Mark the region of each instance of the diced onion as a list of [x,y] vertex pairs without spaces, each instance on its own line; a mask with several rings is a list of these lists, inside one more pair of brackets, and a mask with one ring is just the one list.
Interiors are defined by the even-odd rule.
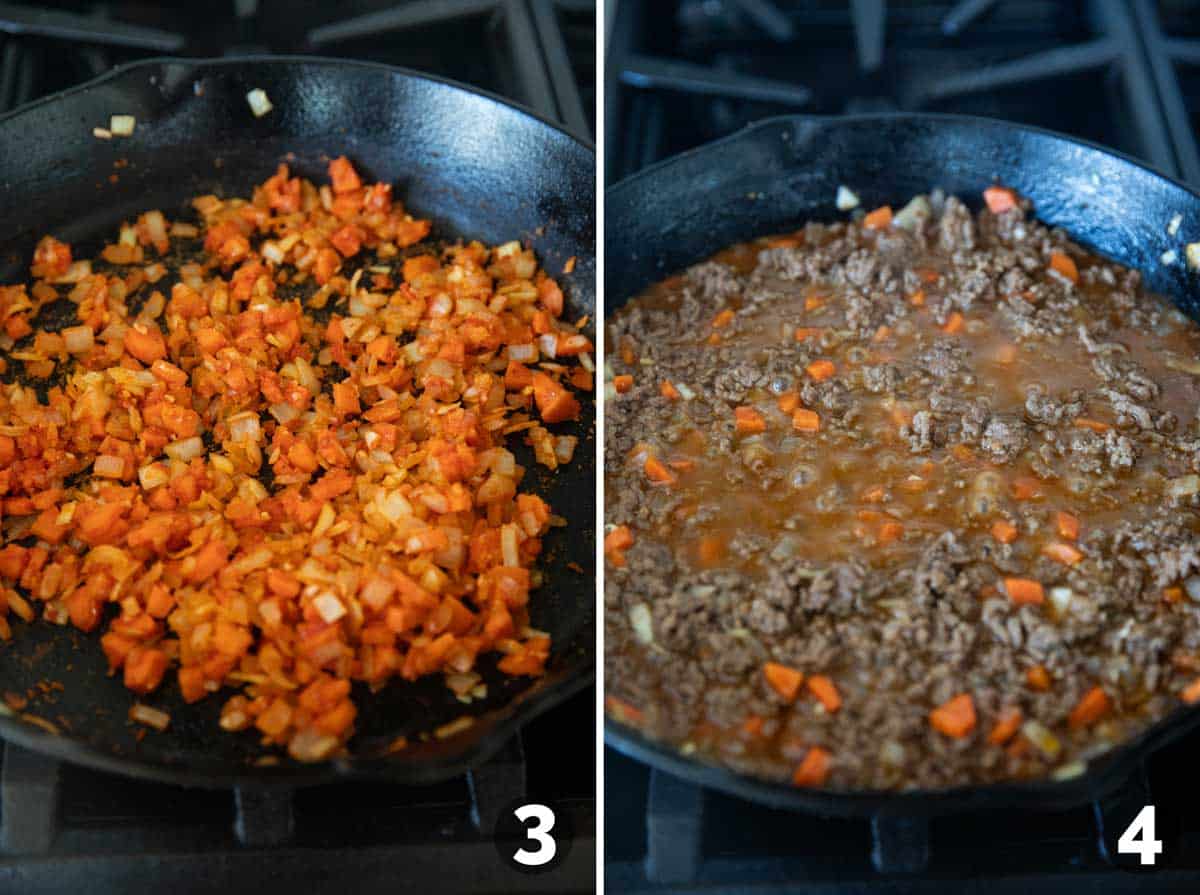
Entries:
[[230,437],[235,442],[258,442],[261,437],[261,428],[259,419],[255,414],[247,413],[233,418],[229,421]]
[[836,206],[839,211],[848,211],[854,209],[859,205],[860,201],[859,197],[847,187],[843,185],[839,185],[837,189],[836,200]]
[[1035,720],[1028,720],[1021,726],[1022,734],[1049,759],[1054,760],[1061,751],[1061,742],[1051,731]]
[[113,134],[109,129],[101,127],[94,127],[92,132],[94,137],[106,140],[112,140]]
[[268,114],[273,110],[273,106],[265,92],[259,88],[254,88],[246,94],[246,99],[255,117],[260,118]]
[[509,359],[515,361],[522,363],[534,362],[537,358],[537,349],[535,345],[531,343],[516,345],[509,345],[507,351]]
[[139,481],[144,490],[149,490],[168,483],[170,479],[167,469],[160,463],[152,463],[140,468],[138,472]]
[[516,567],[520,566],[518,547],[518,531],[516,525],[511,523],[503,526],[501,530],[501,538],[502,556],[504,565],[510,567]]
[[170,724],[171,718],[168,713],[142,704],[134,704],[129,711],[129,716],[132,721],[143,724],[159,731],[166,730]]
[[120,136],[132,136],[136,125],[136,118],[131,115],[112,115],[110,121],[110,125],[109,129],[113,135]]
[[676,383],[675,386],[681,397],[685,400],[691,400],[695,398],[695,394],[693,390],[684,383]]
[[1188,266],[1194,270],[1200,269],[1200,242],[1186,244],[1185,253]]
[[557,343],[557,336],[553,333],[549,333],[538,336],[538,346],[543,354],[552,359],[556,357]]
[[1200,492],[1200,475],[1191,474],[1168,480],[1166,489],[1168,496],[1178,499],[1192,496]]
[[307,728],[293,735],[287,747],[290,756],[298,761],[307,762],[321,761],[329,757],[338,747],[338,738]]
[[360,595],[361,601],[374,610],[380,610],[385,606],[395,591],[395,584],[389,579],[382,576],[376,576],[369,580],[363,588]]
[[157,245],[168,241],[166,220],[160,210],[151,210],[144,215],[143,220],[146,227],[146,231],[152,244]]
[[1065,764],[1054,770],[1051,775],[1052,779],[1057,780],[1066,780],[1075,778],[1081,776],[1086,770],[1086,763],[1081,761],[1073,761]]
[[266,600],[258,604],[258,612],[264,623],[270,626],[278,625],[282,620],[282,613],[279,604],[274,600]]
[[313,599],[313,606],[324,621],[330,625],[346,615],[347,611],[345,606],[335,594],[326,591]]
[[1182,214],[1176,213],[1170,220],[1166,228],[1169,235],[1175,236],[1182,222]]
[[933,214],[927,197],[919,195],[911,199],[894,217],[893,222],[894,226],[904,229],[919,229],[923,224]]
[[1061,617],[1067,613],[1074,595],[1072,590],[1067,587],[1060,586],[1050,588],[1048,596],[1050,602],[1054,609],[1056,614]]
[[188,438],[169,443],[164,448],[165,453],[172,459],[187,462],[201,456],[204,452],[203,440],[198,436],[193,436]]
[[119,478],[123,475],[124,469],[124,460],[120,457],[112,455],[98,455],[94,463],[93,470],[95,475],[110,478]]
[[301,411],[294,406],[285,402],[271,405],[269,409],[270,414],[281,424],[286,424],[299,418]]
[[651,644],[654,640],[652,617],[649,607],[644,603],[638,603],[631,608],[629,613],[630,623],[636,637],[642,644]]
[[556,457],[559,463],[564,464],[569,463],[572,458],[578,442],[578,437],[570,435],[559,436],[556,440],[554,449]]
[[1196,603],[1200,603],[1200,576],[1193,575],[1184,580],[1184,589],[1189,599]]
[[94,333],[90,326],[83,325],[71,327],[62,330],[62,334],[67,351],[71,353],[85,353],[94,347]]

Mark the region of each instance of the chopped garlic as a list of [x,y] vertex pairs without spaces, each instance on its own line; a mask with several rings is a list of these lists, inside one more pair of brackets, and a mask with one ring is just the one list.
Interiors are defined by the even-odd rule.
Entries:
[[246,94],[247,101],[255,117],[261,118],[269,113],[273,110],[273,106],[265,92],[262,89],[256,88]]
[[131,115],[112,115],[110,121],[110,130],[113,135],[120,136],[132,136],[136,125],[136,118]]
[[839,211],[848,211],[855,208],[859,205],[860,201],[859,197],[847,187],[843,185],[839,185],[836,197],[836,206]]
[[1182,222],[1182,215],[1178,213],[1172,217],[1167,226],[1167,233],[1172,236],[1176,235]]

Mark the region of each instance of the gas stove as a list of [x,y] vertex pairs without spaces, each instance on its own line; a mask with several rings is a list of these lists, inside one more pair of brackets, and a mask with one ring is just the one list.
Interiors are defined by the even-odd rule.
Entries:
[[[0,747],[0,892],[125,892],[150,883],[156,891],[288,891],[396,892],[398,888],[463,892],[593,891],[595,871],[594,696],[589,689],[531,723],[493,759],[466,776],[429,788],[347,782],[301,790],[248,791],[196,790],[126,779],[47,759],[10,745]],[[342,2],[251,0],[209,4],[116,2],[19,5],[0,2],[0,112],[88,80],[117,64],[150,57],[295,53],[384,62],[440,75],[508,97],[590,141],[595,109],[595,3],[576,0],[459,0],[455,2]],[[498,814],[517,800],[549,802],[568,811],[575,842],[564,861],[546,874],[522,876],[501,863],[493,838]]]
[[139,2],[131,0],[101,3],[86,2],[24,5],[0,2],[0,114],[35,98],[81,83],[120,63],[156,56],[207,57],[271,53],[302,54],[372,60],[436,74],[491,91],[526,106],[588,139],[595,119],[595,4],[590,0],[465,0],[402,2],[355,0],[334,4],[310,0],[229,0],[208,4]]
[[[1041,126],[1109,146],[1200,187],[1200,4],[1191,0],[1098,0],[1066,3],[1037,0],[965,0],[960,3],[794,0],[680,0],[669,5],[620,0],[606,48],[606,180],[612,183],[664,158],[732,133],[764,116],[793,113],[841,115],[864,112],[917,111],[981,115]],[[606,884],[611,891],[680,892],[949,892],[1135,891],[1150,880],[1128,870],[1116,841],[1142,805],[1155,804],[1165,857],[1151,879],[1158,891],[1200,891],[1200,792],[1186,771],[1200,739],[1192,736],[1153,755],[1117,792],[1098,802],[1059,812],[1029,812],[1016,803],[1008,810],[923,821],[905,816],[836,820],[773,810],[691,784],[605,750]]]

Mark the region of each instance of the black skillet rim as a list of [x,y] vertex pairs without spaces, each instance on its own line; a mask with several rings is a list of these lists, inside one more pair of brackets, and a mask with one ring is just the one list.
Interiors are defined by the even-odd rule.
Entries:
[[[464,746],[449,752],[456,738],[445,740],[447,754],[406,760],[403,751],[389,758],[339,759],[309,765],[286,763],[275,766],[247,765],[244,773],[200,772],[119,756],[75,739],[50,733],[0,713],[0,739],[41,754],[100,771],[163,783],[205,788],[265,788],[309,786],[369,778],[405,785],[428,785],[460,776],[493,756],[525,724],[595,684],[594,646],[592,663],[548,674],[504,706],[477,718],[477,723],[461,736]],[[368,68],[384,74],[422,80],[482,97],[536,121],[554,133],[569,139],[594,156],[594,144],[533,110],[487,91],[446,78],[383,63],[305,55],[251,55],[216,58],[154,57],[122,64],[91,80],[41,98],[0,116],[0,127],[40,107],[145,70],[170,65],[187,67],[199,72],[206,69],[270,64]]]
[[[701,786],[776,808],[836,817],[897,816],[937,816],[1008,804],[1031,803],[1047,808],[1065,808],[1096,800],[1117,789],[1147,756],[1200,727],[1200,707],[1180,706],[1132,739],[1124,741],[1088,763],[1083,773],[1070,779],[1041,778],[1037,780],[965,785],[933,790],[856,790],[804,789],[734,771],[713,763],[688,757],[675,748],[650,739],[631,726],[617,721],[606,713],[604,721],[604,743],[624,755]],[[605,190],[606,205],[615,195],[640,188],[643,180],[684,161],[783,125],[809,124],[819,126],[902,120],[1007,129],[1070,143],[1126,163],[1185,192],[1200,205],[1200,195],[1194,189],[1135,158],[1092,142],[1043,128],[983,116],[904,112],[837,116],[793,114],[773,116],[755,121],[737,132],[660,161],[629,176]]]

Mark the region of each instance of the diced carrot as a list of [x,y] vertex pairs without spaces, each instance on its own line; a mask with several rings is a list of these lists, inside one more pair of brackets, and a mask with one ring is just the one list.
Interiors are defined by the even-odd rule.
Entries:
[[674,484],[677,480],[676,475],[669,470],[657,457],[651,455],[646,458],[644,465],[644,471],[646,475],[650,480],[655,482],[669,485]]
[[219,538],[211,538],[194,556],[195,563],[187,579],[194,583],[201,583],[209,579],[226,564],[230,548]]
[[954,311],[949,316],[946,322],[942,327],[942,331],[948,334],[956,334],[960,332],[964,329],[965,323],[963,315],[959,311]]
[[1041,497],[1042,493],[1042,485],[1040,481],[1034,478],[1026,476],[1022,476],[1015,479],[1012,483],[1011,489],[1012,495],[1016,500],[1031,500]]
[[884,229],[891,225],[893,216],[892,207],[885,205],[871,211],[864,216],[862,220],[863,226],[868,229]]
[[812,675],[807,680],[807,687],[812,694],[825,708],[830,714],[835,713],[840,709],[842,702],[840,694],[832,679],[824,675]]
[[999,214],[1017,207],[1017,196],[1013,190],[998,186],[993,186],[984,190],[984,198],[988,208],[993,214]]
[[714,535],[709,535],[701,538],[698,547],[698,556],[700,563],[703,567],[711,567],[720,562],[724,555],[725,543],[723,539]]
[[623,723],[630,724],[636,724],[644,721],[644,713],[630,703],[611,695],[605,695],[605,702],[606,712]]
[[805,311],[815,311],[822,307],[826,304],[826,298],[822,294],[814,292],[805,297]]
[[629,392],[633,386],[634,380],[632,375],[623,374],[614,376],[613,383],[615,389],[617,393],[621,394]]
[[1093,686],[1080,700],[1072,710],[1068,718],[1069,727],[1076,729],[1092,725],[1108,714],[1111,708],[1111,700],[1105,691],[1099,686]]
[[352,192],[361,188],[362,182],[350,161],[343,155],[329,162],[328,171],[334,192],[340,194]]
[[814,337],[819,336],[821,332],[821,328],[805,327],[797,327],[794,332],[794,340],[797,342],[802,342]]
[[1026,680],[1031,689],[1040,692],[1045,692],[1050,690],[1052,685],[1052,680],[1048,670],[1042,665],[1036,665],[1029,668],[1026,673]]
[[1073,259],[1069,256],[1061,252],[1055,252],[1051,255],[1049,267],[1063,276],[1073,283],[1077,283],[1079,278],[1078,269]]
[[72,624],[78,629],[85,632],[90,632],[96,629],[101,619],[101,601],[85,587],[81,587],[68,596],[66,602],[69,617]]
[[1018,578],[1004,578],[1005,589],[1012,603],[1020,605],[1028,604],[1039,605],[1044,603],[1044,589],[1041,583],[1032,579]]
[[794,429],[798,431],[811,432],[818,432],[820,429],[820,417],[816,412],[803,408],[795,409],[792,420]]
[[198,701],[206,695],[204,672],[199,666],[189,666],[180,668],[177,675],[181,693],[184,700],[190,704]]
[[30,533],[49,544],[56,545],[61,542],[69,530],[69,526],[59,524],[57,520],[59,513],[59,509],[51,507],[42,512],[29,529]]
[[880,325],[872,337],[872,342],[878,344],[886,341],[892,334],[892,328],[886,325]]
[[801,787],[820,787],[826,782],[830,770],[831,758],[830,753],[822,747],[814,746],[807,751],[804,758],[794,772],[792,779],[794,785]]
[[991,528],[991,535],[997,541],[1003,544],[1009,544],[1016,540],[1018,536],[1018,529],[1014,526],[1005,520],[999,519],[994,522]]
[[1081,417],[1074,420],[1073,425],[1077,428],[1085,428],[1099,433],[1103,433],[1109,430],[1111,426],[1105,422],[1087,418]]
[[1080,523],[1078,518],[1072,514],[1062,511],[1058,511],[1055,516],[1057,529],[1060,536],[1068,540],[1077,540],[1080,532]]
[[735,312],[731,309],[724,309],[715,316],[711,323],[711,327],[715,329],[723,328],[729,325],[735,316]]
[[749,715],[743,722],[741,726],[741,730],[744,735],[751,737],[757,737],[762,735],[765,719],[758,715]]
[[1062,542],[1054,542],[1043,546],[1041,551],[1044,556],[1066,565],[1075,565],[1083,558],[1084,554],[1072,545]]
[[564,307],[564,295],[556,281],[548,277],[539,283],[538,290],[539,301],[548,313],[555,318],[561,317]]
[[766,431],[766,421],[755,408],[744,406],[739,406],[734,409],[736,431],[740,434],[756,434]]
[[920,308],[925,306],[926,302],[926,292],[922,289],[918,289],[909,296],[909,302],[914,307]]
[[148,324],[141,328],[134,326],[127,330],[124,336],[124,347],[129,354],[145,364],[149,365],[166,357],[167,353],[165,340],[161,332],[155,324]]
[[604,554],[614,566],[623,567],[626,562],[623,552],[635,543],[635,538],[630,528],[626,524],[615,528],[604,537]]
[[1182,587],[1176,586],[1172,586],[1164,589],[1163,594],[1163,598],[1166,603],[1177,604],[1182,602],[1184,598],[1184,591]]
[[878,538],[878,543],[884,545],[892,543],[898,540],[902,537],[904,529],[900,522],[885,522],[880,528]]
[[1200,678],[1196,678],[1181,691],[1181,697],[1184,702],[1188,704],[1193,704],[1200,700]]
[[577,418],[581,409],[580,404],[566,388],[553,380],[550,376],[538,371],[533,374],[533,385],[534,395],[542,421],[550,423],[554,423]]
[[816,381],[820,382],[827,380],[836,374],[836,367],[834,363],[825,359],[820,359],[810,363],[806,368],[807,374]]
[[925,283],[930,284],[935,283],[939,280],[941,275],[939,271],[931,268],[919,268],[914,271],[921,279]]
[[167,655],[162,650],[153,648],[135,647],[126,658],[124,666],[124,685],[135,692],[145,694],[153,691],[159,686],[168,665]]
[[988,737],[988,742],[993,745],[1003,746],[1019,731],[1023,721],[1023,714],[1020,708],[1015,706],[1011,706],[1002,710]]
[[953,738],[962,738],[968,736],[976,726],[976,713],[973,700],[969,693],[960,693],[930,712],[929,719],[931,726],[940,733]]
[[681,395],[677,388],[668,380],[665,380],[660,383],[660,394],[665,398],[672,400],[679,400]]
[[763,667],[763,672],[768,683],[777,694],[788,703],[794,702],[799,693],[804,677],[803,673],[791,667],[774,662],[766,662]]

